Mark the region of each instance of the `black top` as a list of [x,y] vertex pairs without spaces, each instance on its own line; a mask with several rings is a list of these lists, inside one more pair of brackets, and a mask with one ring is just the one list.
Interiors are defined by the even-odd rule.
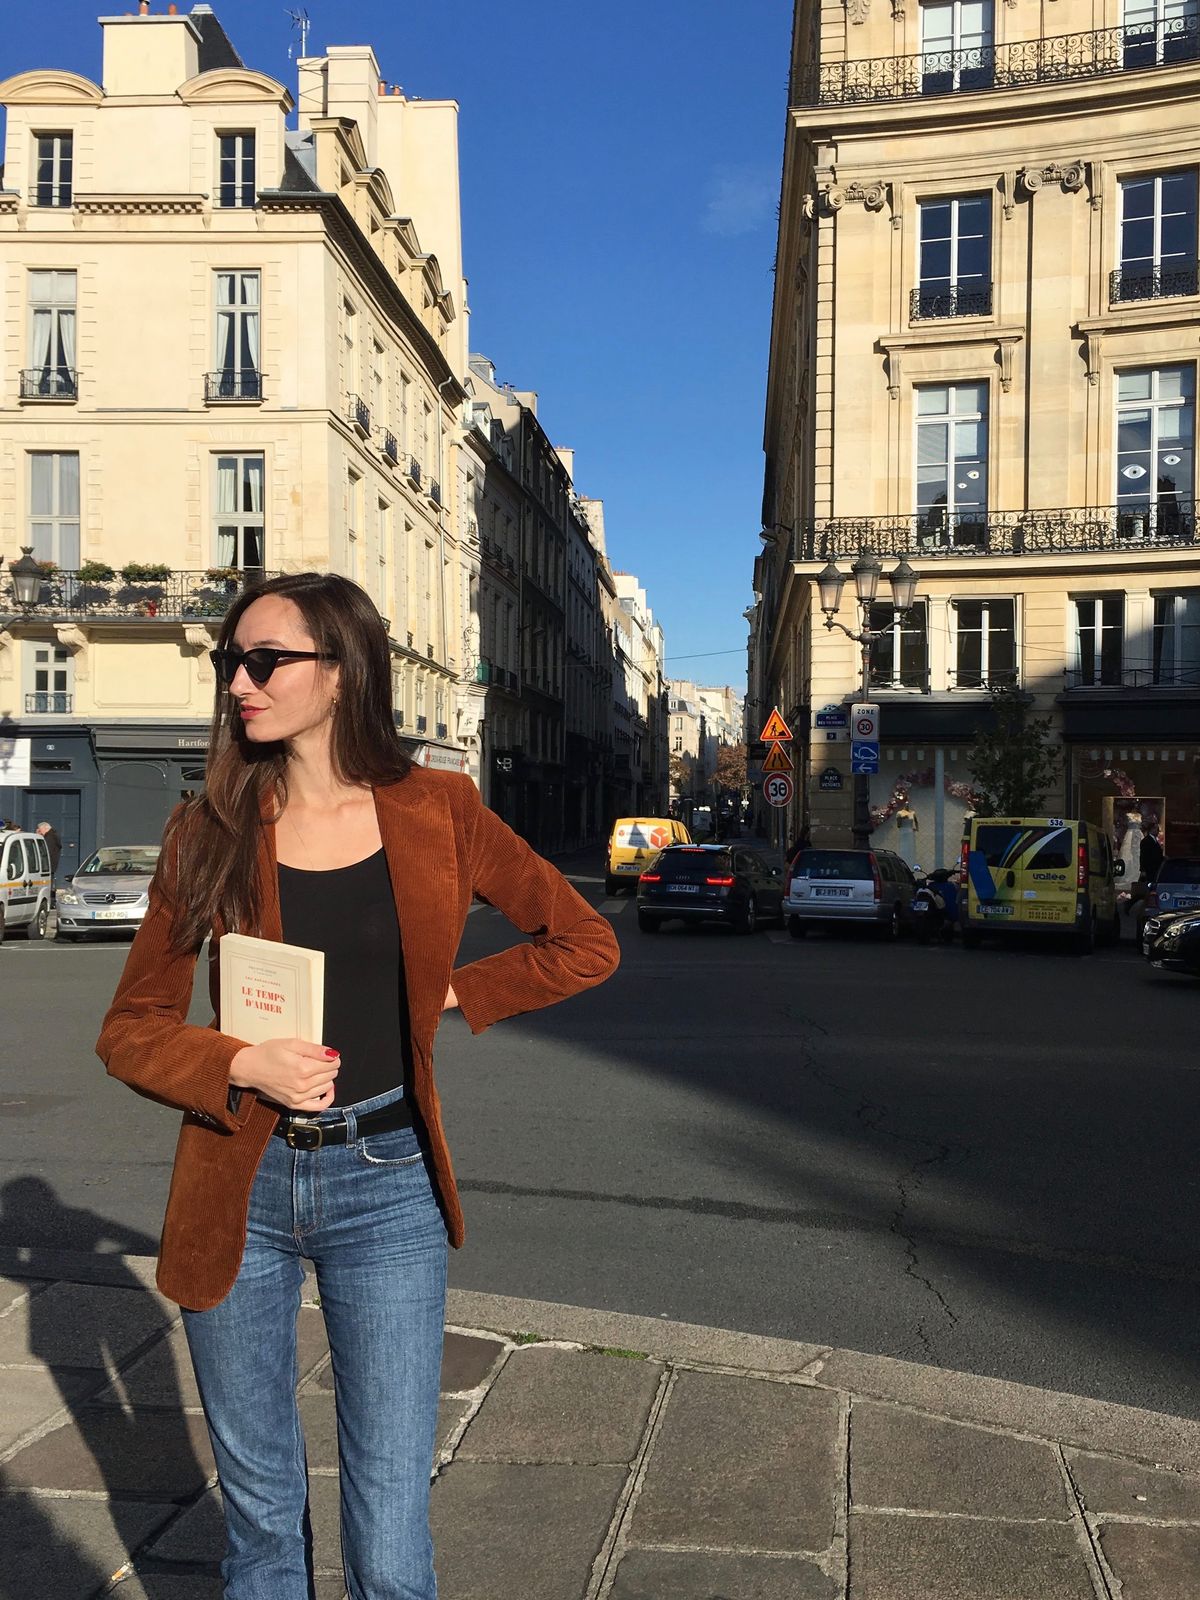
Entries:
[[322,872],[278,865],[283,941],[325,951],[324,1044],[339,1051],[341,1058],[333,1105],[351,1105],[411,1083],[410,1023],[399,927],[385,854],[383,850],[351,866]]

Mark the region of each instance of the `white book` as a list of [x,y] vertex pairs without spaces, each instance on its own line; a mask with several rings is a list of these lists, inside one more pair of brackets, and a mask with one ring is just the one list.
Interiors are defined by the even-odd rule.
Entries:
[[251,1045],[277,1038],[298,1038],[314,1044],[323,1043],[324,951],[237,934],[224,934],[219,944],[220,992],[220,1031]]

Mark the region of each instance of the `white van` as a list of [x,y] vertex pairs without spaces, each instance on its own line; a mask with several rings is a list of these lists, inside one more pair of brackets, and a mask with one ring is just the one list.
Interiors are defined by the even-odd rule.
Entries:
[[52,877],[49,853],[45,840],[36,833],[7,831],[0,834],[0,943],[10,932],[23,931],[28,939],[42,940],[46,935],[50,913],[52,890]]

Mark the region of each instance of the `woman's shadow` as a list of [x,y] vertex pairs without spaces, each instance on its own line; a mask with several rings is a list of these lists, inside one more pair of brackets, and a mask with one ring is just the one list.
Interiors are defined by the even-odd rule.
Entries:
[[[27,1600],[34,1595],[91,1597],[179,1506],[195,1499],[213,1471],[201,1417],[186,1415],[174,1353],[161,1335],[171,1319],[122,1257],[156,1255],[158,1241],[86,1209],[65,1206],[44,1179],[23,1175],[0,1186],[0,1241],[16,1251],[15,1276],[46,1279],[35,1250],[23,1248],[30,1238],[67,1238],[73,1248],[104,1259],[87,1283],[37,1284],[25,1308],[28,1355],[13,1354],[9,1360],[43,1363],[71,1420],[29,1443],[0,1469],[1,1519],[8,1529],[0,1572],[1,1600]],[[116,1546],[88,1501],[54,1499],[36,1491],[101,1491],[107,1496]],[[10,1368],[8,1379],[19,1383],[20,1373]],[[137,1372],[117,1372],[140,1362]]]

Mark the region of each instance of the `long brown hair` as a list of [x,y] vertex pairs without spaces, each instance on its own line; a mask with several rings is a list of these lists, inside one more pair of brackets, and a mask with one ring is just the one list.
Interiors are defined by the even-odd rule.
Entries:
[[[209,742],[205,792],[177,809],[167,825],[157,878],[173,909],[172,943],[179,949],[198,949],[218,918],[225,929],[258,933],[262,908],[257,861],[264,816],[276,821],[286,803],[288,752],[284,743],[252,744],[228,688],[218,682]],[[364,589],[336,574],[310,572],[277,577],[241,593],[224,616],[217,647],[230,648],[241,616],[259,599],[273,595],[295,603],[318,652],[334,656],[340,665],[339,688],[332,712],[330,747],[334,773],[341,782],[379,787],[401,781],[414,765],[400,741],[393,714],[391,658],[386,626]]]

